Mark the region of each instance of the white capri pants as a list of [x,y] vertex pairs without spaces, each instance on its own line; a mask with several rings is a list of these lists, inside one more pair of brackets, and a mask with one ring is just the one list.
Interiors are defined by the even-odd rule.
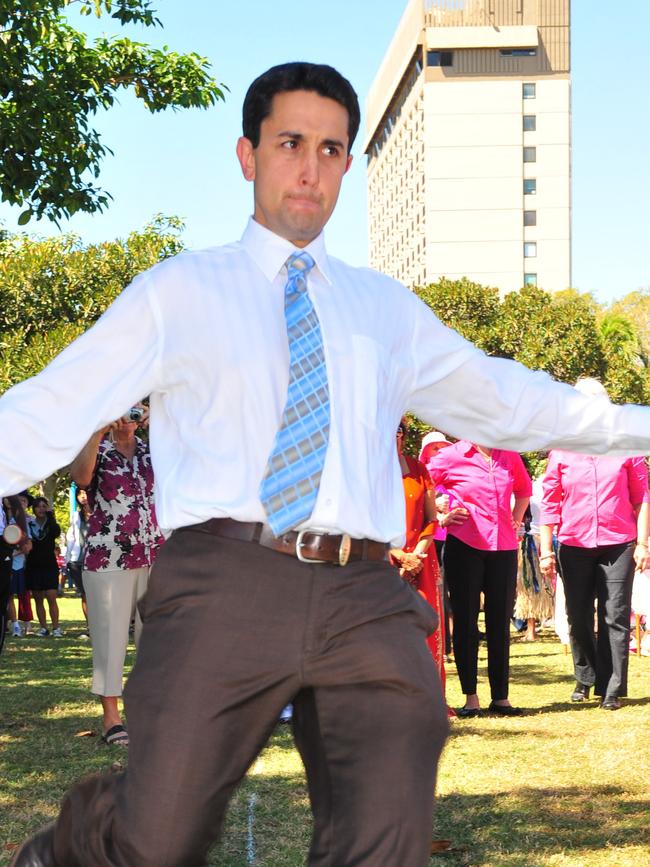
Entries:
[[122,691],[124,663],[128,644],[130,623],[135,611],[135,642],[137,646],[142,626],[136,603],[146,591],[150,568],[145,567],[137,569],[123,570],[83,571],[83,582],[86,595],[89,628],[92,645],[93,665],[92,693],[102,696],[122,696]]

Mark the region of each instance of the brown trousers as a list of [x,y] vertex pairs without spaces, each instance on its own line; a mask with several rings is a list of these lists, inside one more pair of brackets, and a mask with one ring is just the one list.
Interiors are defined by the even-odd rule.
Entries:
[[435,627],[435,614],[388,563],[357,563],[346,566],[308,565],[255,544],[214,537],[196,528],[176,532],[163,548],[141,605],[144,627],[136,664],[124,691],[130,738],[128,771],[87,779],[66,794],[54,834],[54,851],[58,867],[198,867],[204,865],[209,846],[217,839],[230,796],[272,733],[282,707],[293,700],[295,739],[305,764],[315,821],[309,864],[315,867],[422,867],[428,863],[436,769],[448,726],[439,680],[424,637]]

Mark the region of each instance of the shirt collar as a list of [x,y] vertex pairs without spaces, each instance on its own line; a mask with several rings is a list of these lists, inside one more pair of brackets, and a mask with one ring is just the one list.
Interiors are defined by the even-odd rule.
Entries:
[[[279,274],[290,254],[301,251],[289,241],[275,234],[250,217],[246,228],[241,239],[241,244],[270,282]],[[322,232],[304,248],[313,258],[317,269],[327,282],[331,284],[330,269],[324,238],[324,233]]]

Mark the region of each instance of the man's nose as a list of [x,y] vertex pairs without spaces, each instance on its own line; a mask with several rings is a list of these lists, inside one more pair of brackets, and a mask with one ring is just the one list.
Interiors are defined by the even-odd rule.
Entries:
[[319,164],[318,153],[307,151],[303,155],[303,159],[301,165],[301,172],[300,179],[303,184],[313,186],[317,184],[319,179]]

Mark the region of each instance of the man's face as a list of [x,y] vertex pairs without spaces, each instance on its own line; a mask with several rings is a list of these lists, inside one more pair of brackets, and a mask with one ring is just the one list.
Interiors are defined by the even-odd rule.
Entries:
[[345,108],[335,101],[312,92],[300,90],[277,94],[273,99],[271,113],[261,124],[259,145],[255,149],[249,140],[243,137],[238,140],[237,153],[245,178],[254,182],[255,221],[299,247],[304,247],[320,233],[335,207],[342,179],[352,162],[348,152],[348,114]]

